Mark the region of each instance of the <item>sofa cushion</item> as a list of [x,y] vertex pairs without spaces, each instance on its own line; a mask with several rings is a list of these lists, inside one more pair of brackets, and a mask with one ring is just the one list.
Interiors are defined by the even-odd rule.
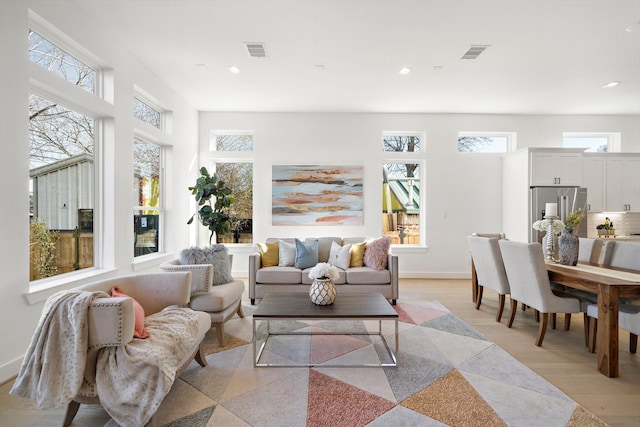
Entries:
[[279,262],[279,245],[278,241],[274,241],[276,242],[257,243],[258,248],[261,255],[261,266],[266,267],[277,266]]
[[260,283],[293,284],[301,282],[302,271],[294,267],[285,267],[273,266],[259,269],[256,274],[256,282]]
[[197,311],[213,312],[213,313],[221,311],[228,307],[241,296],[244,291],[244,283],[240,280],[235,280],[235,281],[215,287],[209,292],[192,296],[189,305],[190,308]]
[[328,262],[329,259],[331,246],[333,242],[342,245],[343,243],[343,239],[339,237],[322,237],[318,238],[309,238],[305,239],[305,242],[308,242],[316,240],[318,241],[318,262]]
[[345,270],[349,268],[351,256],[350,252],[352,244],[341,246],[335,241],[331,243],[331,248],[328,263],[341,269]]
[[348,285],[357,284],[387,284],[391,282],[391,275],[389,270],[378,270],[367,267],[362,267],[358,268],[349,268],[346,272],[346,281]]
[[388,256],[390,245],[390,239],[386,237],[379,238],[367,241],[363,261],[365,266],[378,270],[383,270],[387,268]]
[[284,267],[289,266],[294,266],[295,262],[296,254],[296,246],[294,242],[290,242],[283,240],[278,241],[279,249],[279,257],[278,266]]
[[364,267],[364,255],[366,247],[366,242],[361,242],[359,243],[355,243],[351,244],[350,256],[350,260],[349,267]]
[[318,243],[317,239],[309,240],[303,242],[298,239],[295,240],[296,250],[296,255],[294,267],[297,268],[302,269],[315,266],[318,262]]

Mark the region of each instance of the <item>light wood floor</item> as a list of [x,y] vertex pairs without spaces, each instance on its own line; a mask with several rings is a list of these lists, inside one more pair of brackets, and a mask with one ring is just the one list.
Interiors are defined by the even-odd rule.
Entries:
[[[426,301],[437,300],[488,338],[497,344],[531,369],[549,381],[577,402],[612,426],[640,426],[640,356],[628,353],[628,333],[620,332],[620,377],[614,379],[606,378],[596,370],[596,355],[589,353],[584,345],[583,322],[581,314],[572,316],[571,331],[565,332],[560,323],[558,329],[547,331],[542,347],[536,347],[534,343],[538,326],[534,319],[532,309],[525,312],[519,310],[512,328],[506,328],[507,314],[500,323],[495,322],[497,296],[492,290],[486,290],[480,310],[476,310],[471,300],[470,280],[443,280],[401,279],[399,302]],[[9,425],[14,427],[61,425],[62,414],[60,410],[48,411],[48,416],[42,418],[42,411],[38,411],[30,400],[13,397],[8,394],[12,381],[0,386],[0,426]],[[24,415],[19,421],[12,417],[9,424],[3,423],[10,419],[6,416],[16,404],[20,406]],[[95,425],[103,425],[107,418]],[[24,411],[30,404],[33,409]],[[506,314],[510,309],[507,301]]]

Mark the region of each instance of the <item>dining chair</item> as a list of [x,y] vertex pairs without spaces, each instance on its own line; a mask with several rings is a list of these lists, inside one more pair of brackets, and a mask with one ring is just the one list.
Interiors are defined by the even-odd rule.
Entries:
[[483,293],[483,289],[487,287],[498,293],[499,300],[496,321],[500,323],[505,303],[505,296],[510,293],[510,289],[505,270],[498,242],[499,239],[495,237],[479,237],[472,235],[468,237],[468,242],[472,257],[476,270],[478,285],[478,291],[476,301],[476,309],[478,310],[481,304]]
[[[640,306],[629,304],[619,304],[618,322],[619,328],[630,332],[629,344],[629,351],[634,354],[636,353],[638,336],[640,333]],[[591,353],[595,353],[597,330],[598,308],[597,304],[592,304],[587,307],[589,344],[588,347]]]
[[579,237],[579,245],[578,262],[584,263],[599,264],[602,251],[603,243],[602,239],[594,238],[587,238]]
[[569,330],[571,314],[580,312],[580,302],[577,298],[556,296],[551,289],[541,244],[537,242],[528,243],[505,240],[498,240],[511,292],[511,312],[508,327],[512,328],[519,301],[536,310],[542,315],[540,321],[538,335],[535,342],[536,346],[541,346],[545,335],[550,313],[565,313],[565,330]]
[[609,267],[622,268],[636,271],[640,271],[640,243],[609,240],[604,243],[601,260],[601,264]]

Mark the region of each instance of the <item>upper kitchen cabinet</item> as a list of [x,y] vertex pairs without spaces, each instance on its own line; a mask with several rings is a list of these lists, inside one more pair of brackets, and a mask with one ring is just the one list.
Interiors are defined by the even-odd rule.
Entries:
[[606,211],[619,212],[640,212],[640,155],[636,154],[607,155],[606,172]]
[[582,156],[584,149],[551,148],[537,149],[530,148],[530,186],[582,186]]
[[606,185],[607,155],[602,153],[584,153],[583,158],[583,187],[587,187],[587,211],[592,212],[601,212],[606,210]]

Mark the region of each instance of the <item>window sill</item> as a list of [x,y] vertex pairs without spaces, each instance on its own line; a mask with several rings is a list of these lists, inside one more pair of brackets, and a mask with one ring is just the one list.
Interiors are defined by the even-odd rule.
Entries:
[[46,301],[49,297],[62,290],[71,289],[93,281],[109,277],[116,269],[101,269],[92,268],[61,275],[62,276],[38,280],[30,284],[29,291],[24,295],[29,305],[37,304]]
[[390,252],[394,254],[411,253],[424,253],[428,251],[428,246],[416,245],[391,245]]
[[156,253],[135,257],[133,262],[132,267],[134,271],[140,271],[148,269],[157,266],[163,262],[171,260],[177,258],[177,254],[172,252],[167,253],[165,252],[163,253]]

